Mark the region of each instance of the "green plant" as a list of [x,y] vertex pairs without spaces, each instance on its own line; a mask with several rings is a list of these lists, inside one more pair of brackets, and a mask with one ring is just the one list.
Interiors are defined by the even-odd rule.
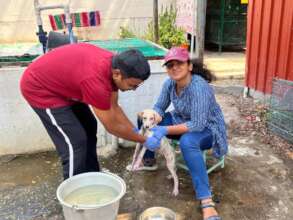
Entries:
[[[184,32],[181,28],[179,28],[175,25],[176,17],[176,10],[172,5],[168,8],[162,9],[160,14],[159,17],[159,41],[158,43],[168,49],[172,47],[173,46],[178,46],[187,43]],[[154,33],[153,21],[151,21],[148,25],[148,27],[145,35],[144,38],[148,40],[154,41],[154,37],[153,33]]]
[[[179,46],[187,43],[187,41],[185,37],[185,32],[180,28],[179,28],[175,25],[176,17],[176,10],[171,4],[171,6],[164,9],[162,7],[159,17],[159,40],[158,44],[163,46],[164,47],[169,49],[173,46]],[[147,30],[142,38],[152,41],[156,41],[154,39],[154,28],[153,21],[152,21],[148,23]],[[122,27],[121,25],[120,30],[120,38],[131,38],[138,37],[134,32],[129,29],[129,27]]]
[[120,35],[119,33],[120,38],[133,38],[137,36],[131,31],[131,29],[130,31],[128,27],[122,27],[121,25],[120,30]]

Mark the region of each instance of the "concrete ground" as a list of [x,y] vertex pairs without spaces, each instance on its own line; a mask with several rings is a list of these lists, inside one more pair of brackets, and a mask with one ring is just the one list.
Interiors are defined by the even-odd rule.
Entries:
[[206,50],[204,56],[204,62],[207,67],[213,72],[218,79],[243,78],[244,78],[245,74],[245,51],[231,52],[223,52],[221,53],[209,50]]
[[[276,153],[270,145],[262,143],[255,132],[238,132],[232,124],[244,124],[246,119],[242,117],[236,102],[239,98],[226,91],[220,90],[216,97],[224,112],[226,122],[229,127],[229,154],[226,159],[225,168],[210,174],[210,182],[219,213],[226,220],[293,220],[293,161]],[[60,162],[55,152],[47,152],[31,155],[8,156],[0,158],[0,220],[16,219],[21,220],[59,220],[63,219],[61,207],[56,199],[56,188],[62,182]],[[159,170],[154,172],[147,172],[131,173],[125,170],[125,166],[131,161],[133,148],[119,148],[116,154],[107,158],[100,157],[102,167],[121,176],[127,183],[127,192],[120,204],[119,213],[133,213],[136,217],[145,209],[152,206],[165,206],[183,215],[186,220],[196,220],[202,218],[198,203],[194,198],[194,193],[189,174],[179,169],[180,194],[176,197],[171,196],[172,186],[172,181],[167,179],[168,172],[164,164],[164,160],[159,158]]]

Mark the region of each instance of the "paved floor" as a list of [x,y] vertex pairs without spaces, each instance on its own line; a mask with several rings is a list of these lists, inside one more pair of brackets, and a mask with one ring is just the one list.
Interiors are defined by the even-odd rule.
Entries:
[[234,52],[224,52],[220,53],[206,50],[208,51],[205,51],[204,60],[205,65],[215,74],[217,78],[221,79],[238,78],[244,78],[245,74],[245,53],[244,51]]

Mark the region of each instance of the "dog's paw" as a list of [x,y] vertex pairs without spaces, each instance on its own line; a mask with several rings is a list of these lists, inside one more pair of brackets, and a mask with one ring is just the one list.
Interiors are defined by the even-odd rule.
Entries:
[[138,171],[140,167],[139,164],[134,164],[132,167],[132,171]]
[[128,164],[126,167],[126,170],[131,172],[134,171],[133,168],[132,164]]
[[171,174],[167,175],[166,179],[167,178],[169,180],[173,178],[173,177]]
[[179,190],[178,189],[174,189],[172,193],[173,196],[177,196],[179,194]]

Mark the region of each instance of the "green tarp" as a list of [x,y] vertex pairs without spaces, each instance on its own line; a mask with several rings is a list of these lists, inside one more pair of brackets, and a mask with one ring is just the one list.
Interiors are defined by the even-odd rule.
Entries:
[[[110,40],[106,40],[84,41],[84,42],[99,46],[106,49],[110,50],[116,53],[118,53],[128,49],[134,48],[140,50],[147,58],[158,59],[162,58],[166,54],[166,50],[150,42],[141,39],[135,38],[128,38],[126,39]],[[0,63],[19,62],[30,62],[38,56],[41,55],[41,44],[35,44],[32,46],[30,45],[26,48],[23,44],[21,48],[16,44],[10,45],[12,46],[6,45],[0,45],[1,53],[0,59]],[[9,55],[5,57],[5,50],[15,51],[15,55],[9,53]]]

